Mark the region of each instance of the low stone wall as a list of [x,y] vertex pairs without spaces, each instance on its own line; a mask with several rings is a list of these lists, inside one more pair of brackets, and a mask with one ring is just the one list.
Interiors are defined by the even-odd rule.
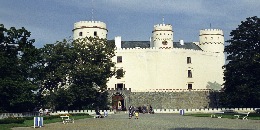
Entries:
[[[154,109],[155,114],[158,113],[180,113],[180,110],[184,110],[184,113],[213,113],[222,111],[227,110],[233,110],[237,112],[254,112],[256,108],[208,108],[206,109]],[[95,110],[59,110],[57,111],[51,112],[50,115],[61,115],[68,114],[85,113],[91,115],[95,115]],[[0,119],[11,117],[23,117],[38,116],[38,114],[34,113],[0,113]],[[110,116],[110,114],[123,113],[128,113],[128,111],[119,111],[117,112],[112,110],[100,110],[101,114],[105,113],[103,112],[106,111],[107,111]]]
[[183,92],[177,91],[179,92],[173,91],[169,91],[161,92],[163,91],[153,92],[131,92],[131,90],[111,90],[107,91],[109,92],[108,100],[112,103],[112,99],[113,95],[121,95],[124,99],[124,105],[127,109],[130,105],[137,107],[138,106],[145,106],[150,105],[155,109],[189,109],[194,108],[198,109],[211,108],[215,108],[220,107],[218,104],[219,92],[211,91],[181,91]]
[[210,98],[209,94],[210,95],[209,91],[190,91],[186,92],[132,92],[129,96],[129,104],[135,106],[151,105],[154,109],[181,109],[186,108],[184,109],[195,108],[209,108]]
[[0,113],[0,119],[11,117],[34,117],[40,115],[38,113],[34,112],[26,112],[22,113]]

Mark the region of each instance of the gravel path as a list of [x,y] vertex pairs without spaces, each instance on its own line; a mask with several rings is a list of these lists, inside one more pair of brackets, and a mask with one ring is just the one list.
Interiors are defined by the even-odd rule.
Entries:
[[[97,119],[91,118],[86,119],[76,120],[74,124],[73,123],[65,124],[60,123],[45,124],[43,128],[40,128],[40,130],[260,130],[260,120],[251,120],[231,119],[219,118],[201,117],[183,116],[176,114],[140,114],[138,119],[128,119],[128,114],[122,113],[120,114],[110,115],[106,118]],[[34,129],[32,128],[18,127],[20,128],[13,128],[13,130],[19,130]]]

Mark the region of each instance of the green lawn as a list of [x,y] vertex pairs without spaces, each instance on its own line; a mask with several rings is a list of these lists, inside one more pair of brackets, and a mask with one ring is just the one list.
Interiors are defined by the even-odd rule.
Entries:
[[[211,117],[212,114],[210,113],[189,113],[185,114],[185,116],[189,116],[200,117]],[[246,117],[250,120],[260,120],[260,114],[258,113],[250,113],[248,117]],[[226,114],[221,114],[222,118],[237,119],[237,117],[233,115],[237,115],[237,113],[228,113]],[[241,119],[244,117],[242,116],[241,115],[239,119]],[[216,116],[215,118],[217,118]]]
[[[16,123],[8,124],[0,124],[0,130],[9,130],[14,127],[31,127],[35,124],[33,124],[33,119],[27,119],[23,122],[25,123],[20,124]],[[62,122],[62,119],[58,116],[45,116],[47,117],[43,117],[44,123],[45,124],[53,123],[58,122]],[[87,118],[92,118],[92,116],[84,114],[85,115],[81,114],[76,114],[78,115],[71,115],[70,119],[71,118],[73,118],[75,120]]]

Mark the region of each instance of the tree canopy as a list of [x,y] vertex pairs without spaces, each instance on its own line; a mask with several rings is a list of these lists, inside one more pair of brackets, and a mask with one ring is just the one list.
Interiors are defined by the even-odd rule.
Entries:
[[260,107],[260,75],[259,76],[260,70],[260,19],[256,16],[252,17],[246,18],[246,21],[242,21],[240,25],[234,30],[230,33],[231,39],[226,42],[231,43],[225,47],[225,51],[228,55],[227,57],[228,63],[223,67],[225,68],[224,75],[224,81],[225,81],[223,90],[224,92],[222,98],[222,102],[224,106],[229,107]]
[[53,44],[47,44],[42,48],[35,48],[34,44],[34,39],[29,39],[31,33],[24,28],[18,29],[12,27],[8,30],[0,23],[0,105],[0,112],[20,112],[31,111],[36,107],[51,107],[59,109],[83,109],[92,108],[99,106],[101,109],[107,107],[108,104],[106,86],[109,78],[115,75],[115,63],[111,60],[115,55],[115,46],[114,42],[109,42],[105,39],[100,39],[97,37],[91,37],[74,40],[68,40],[58,41]]
[[[81,109],[85,108],[94,107],[94,105],[100,105],[107,106],[107,100],[106,93],[108,79],[115,74],[114,65],[116,64],[112,62],[112,57],[115,56],[114,51],[115,46],[114,43],[107,42],[107,39],[103,39],[88,37],[90,38],[85,38],[79,39],[72,41],[65,40],[54,44],[46,45],[42,49],[42,74],[41,78],[42,84],[41,89],[42,93],[48,95],[45,98],[47,103],[48,101],[51,107],[56,107],[56,109],[64,109],[68,108],[73,109]],[[62,98],[63,102],[60,101]]]
[[35,83],[35,77],[34,79],[37,57],[38,53],[37,49],[33,46],[34,40],[29,40],[31,33],[24,28],[18,29],[11,27],[10,29],[6,29],[1,23],[0,28],[0,93],[0,111],[10,111],[12,112],[27,111],[33,108],[33,106],[35,103],[35,99],[32,91],[37,89],[37,85]]

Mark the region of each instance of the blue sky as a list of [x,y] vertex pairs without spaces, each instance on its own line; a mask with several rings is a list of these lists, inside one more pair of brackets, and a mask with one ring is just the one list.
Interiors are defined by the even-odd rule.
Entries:
[[236,28],[241,22],[252,16],[256,16],[260,14],[260,0],[2,0],[0,3],[0,23],[4,24],[6,28],[14,27],[19,28],[24,27],[32,33],[31,38],[36,40],[35,45],[37,47],[42,47],[48,43],[54,43],[63,39],[67,39],[71,37],[74,23],[79,21],[90,20],[92,19],[92,8],[93,10],[93,20],[105,22],[109,31],[108,34],[108,39],[114,39],[115,36],[122,36],[122,40],[148,41],[154,26],[156,24],[162,23],[162,19],[164,16],[164,23],[173,25],[174,34],[174,41],[183,40],[189,42],[194,41],[198,41],[199,30],[208,28],[212,28],[223,29],[225,36],[225,40],[228,40],[230,32]]

